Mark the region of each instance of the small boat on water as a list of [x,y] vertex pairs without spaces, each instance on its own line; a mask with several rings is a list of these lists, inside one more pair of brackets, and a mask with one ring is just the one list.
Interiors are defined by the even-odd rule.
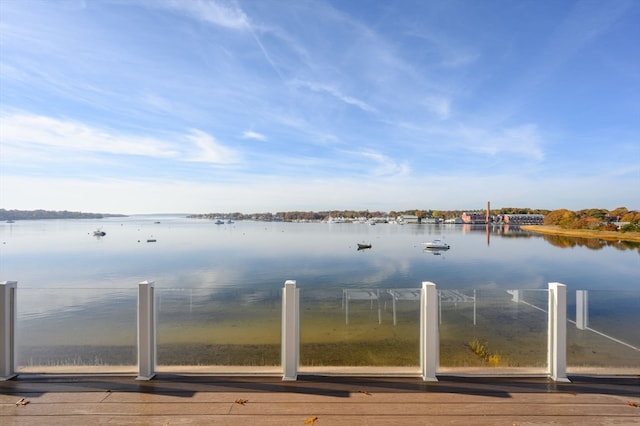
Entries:
[[100,237],[107,235],[105,234],[107,233],[103,231],[99,229],[93,232],[93,236]]
[[364,243],[358,243],[357,246],[358,246],[357,250],[361,250],[368,249],[372,248],[372,244],[370,243],[366,243],[362,242]]
[[439,239],[435,239],[434,241],[428,242],[423,243],[425,249],[438,250],[446,250],[450,249],[450,245],[446,243]]

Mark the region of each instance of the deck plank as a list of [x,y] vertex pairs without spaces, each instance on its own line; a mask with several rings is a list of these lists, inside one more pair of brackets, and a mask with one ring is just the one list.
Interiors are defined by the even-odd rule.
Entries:
[[[53,376],[27,377],[0,383],[0,425],[140,425],[243,425],[247,424],[304,425],[305,420],[317,416],[317,425],[469,425],[585,424],[590,425],[612,424],[640,425],[640,402],[640,378],[634,376],[619,378],[574,378],[573,383],[560,384],[541,378],[494,378],[478,379],[447,377],[438,382],[426,383],[417,378],[304,377],[294,382],[283,382],[277,377],[250,377],[176,376],[168,375],[149,381],[137,381],[125,376],[106,377],[84,376],[57,377]],[[24,397],[30,403],[18,407],[15,402]]]

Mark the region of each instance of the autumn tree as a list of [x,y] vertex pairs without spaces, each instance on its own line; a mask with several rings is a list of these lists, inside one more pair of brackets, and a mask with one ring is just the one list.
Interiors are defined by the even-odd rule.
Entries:
[[544,219],[544,225],[556,225],[564,228],[568,228],[577,218],[575,213],[566,209],[558,209],[560,210],[555,210],[546,215]]

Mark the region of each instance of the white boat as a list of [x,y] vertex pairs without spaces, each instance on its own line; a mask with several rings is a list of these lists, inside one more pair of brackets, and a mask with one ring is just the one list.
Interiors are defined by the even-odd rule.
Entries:
[[423,243],[425,249],[431,249],[446,250],[450,249],[450,246],[446,243],[439,239],[435,239],[434,241],[428,242]]

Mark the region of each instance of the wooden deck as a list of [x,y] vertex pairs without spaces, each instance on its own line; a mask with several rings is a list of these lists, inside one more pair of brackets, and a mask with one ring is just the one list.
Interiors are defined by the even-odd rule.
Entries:
[[572,383],[556,383],[544,378],[497,378],[439,377],[439,382],[427,382],[411,377],[398,378],[302,376],[296,382],[284,382],[278,377],[250,376],[196,376],[164,374],[151,381],[138,381],[128,376],[21,376],[13,380],[0,383],[0,424],[7,425],[303,425],[517,425],[544,424],[619,425],[640,425],[640,377],[571,377]]

